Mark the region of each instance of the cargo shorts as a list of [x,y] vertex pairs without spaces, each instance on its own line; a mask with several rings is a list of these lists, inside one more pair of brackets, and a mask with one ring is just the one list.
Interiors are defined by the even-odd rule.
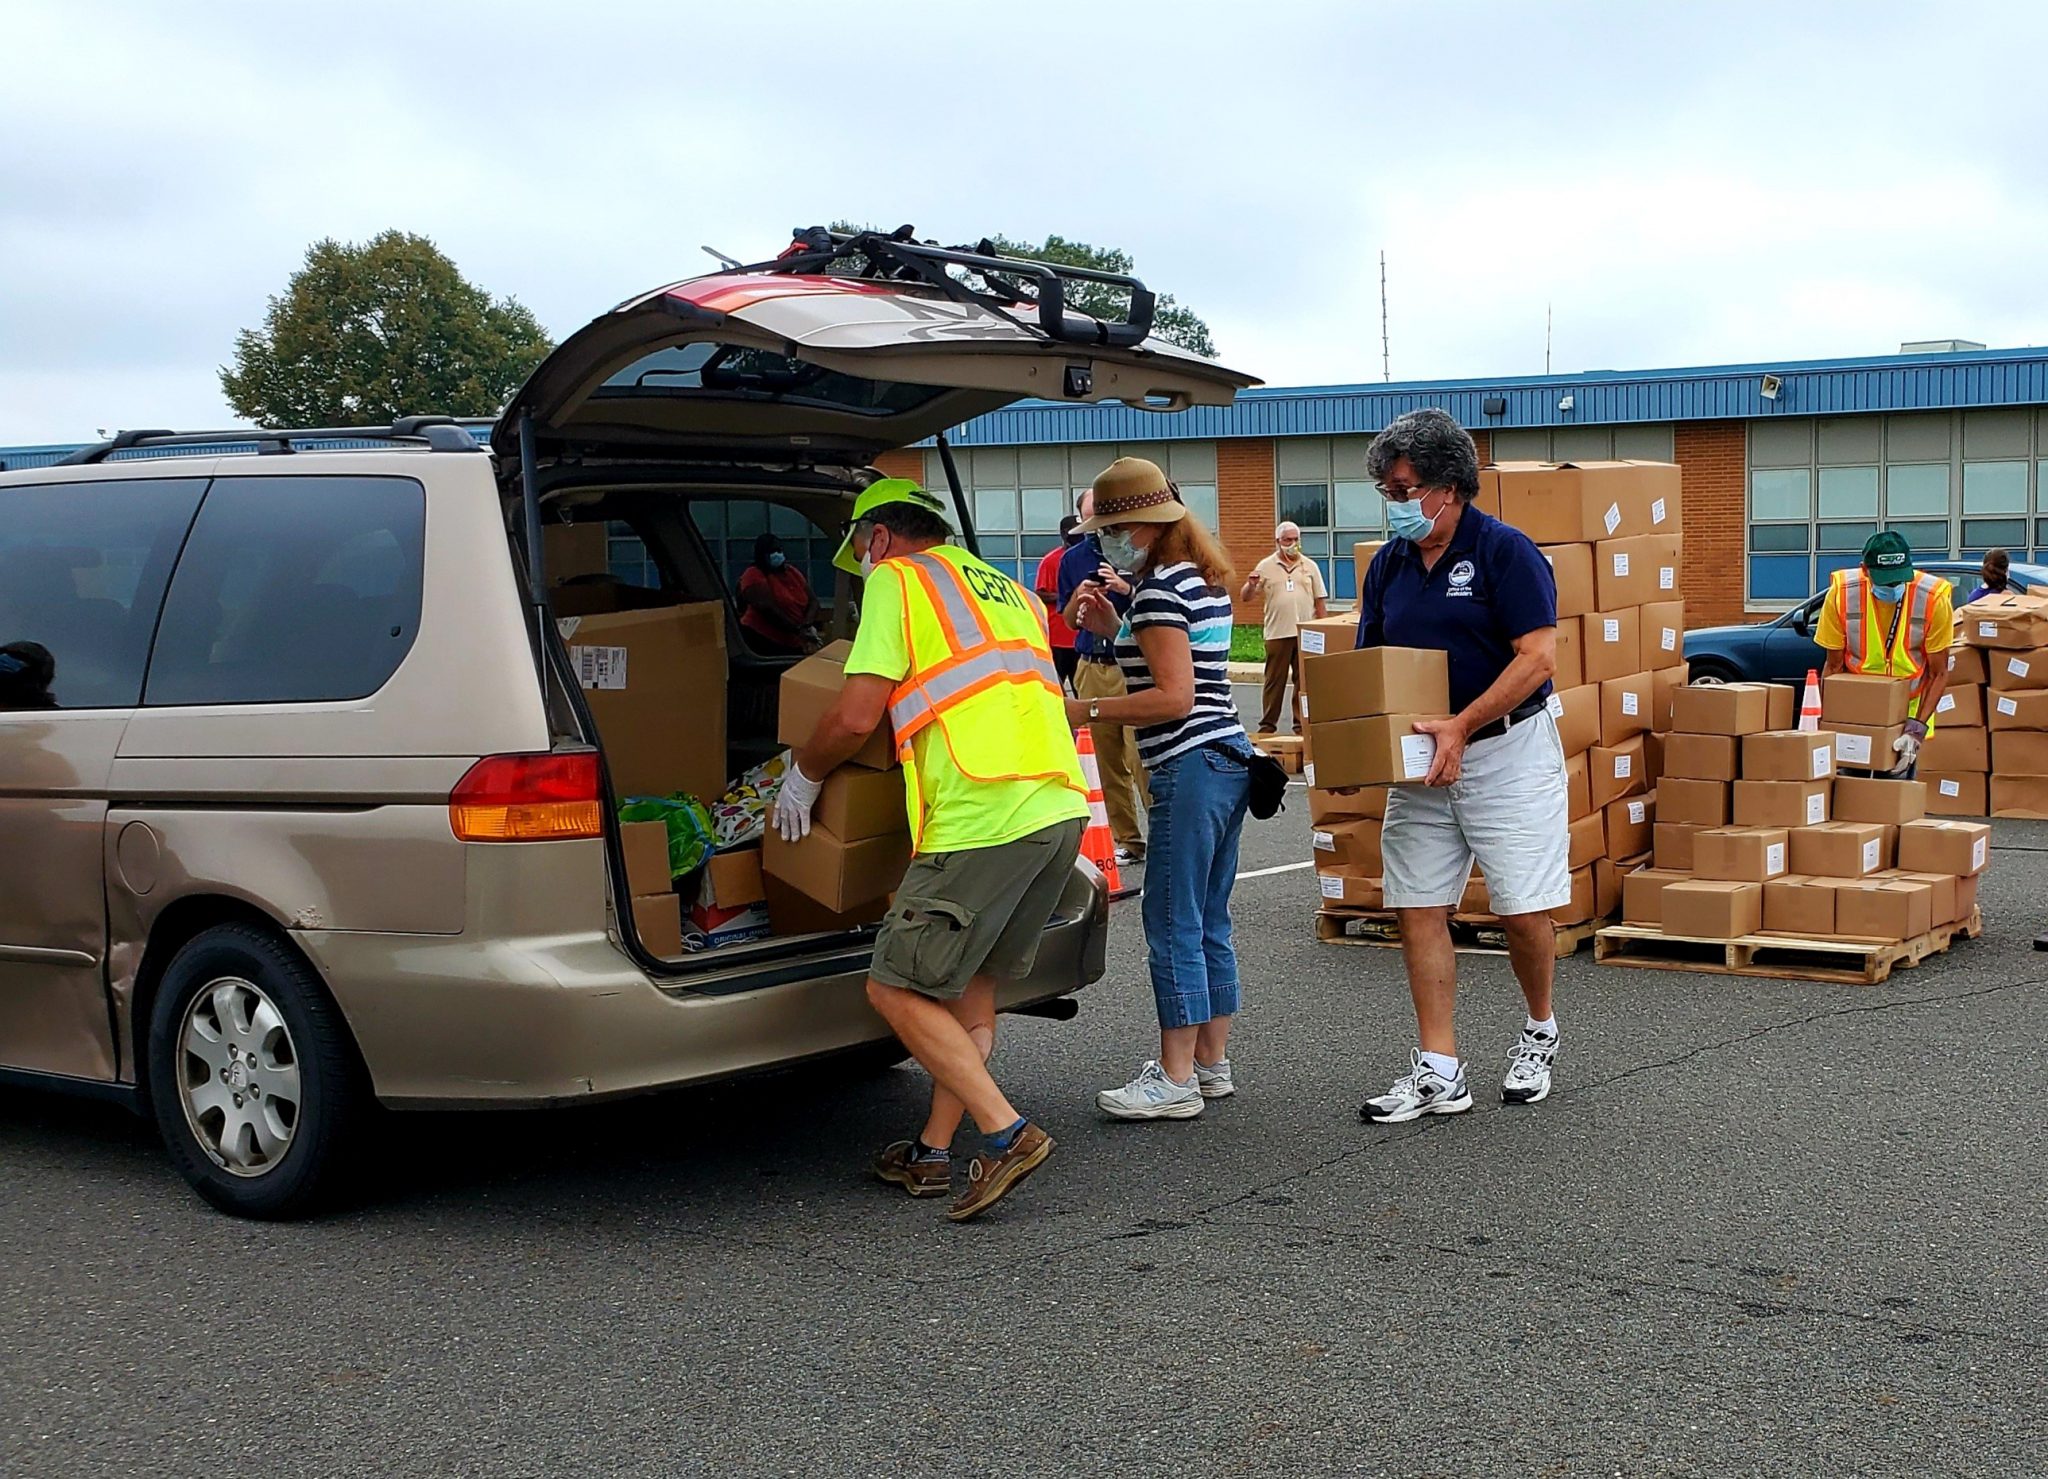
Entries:
[[1040,939],[1071,876],[1086,821],[1072,818],[1013,841],[986,848],[915,855],[879,930],[869,974],[878,982],[941,1000],[957,1000],[978,973],[1009,981],[1025,977],[1034,965]]

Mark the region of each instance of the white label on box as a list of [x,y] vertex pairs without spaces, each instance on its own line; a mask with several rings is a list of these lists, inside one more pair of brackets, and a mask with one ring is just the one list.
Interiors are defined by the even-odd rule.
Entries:
[[1612,556],[1613,574],[1618,577],[1624,577],[1628,575],[1630,565],[1628,553],[1623,551],[1615,551]]
[[1632,757],[1625,754],[1619,754],[1614,757],[1614,779],[1626,779],[1632,775]]
[[1436,747],[1432,735],[1414,734],[1401,737],[1401,753],[1404,778],[1421,778],[1426,776],[1433,761]]
[[1628,814],[1630,823],[1639,825],[1645,820],[1646,812],[1646,804],[1641,801],[1631,801],[1628,805]]
[[[1871,757],[1871,741],[1868,735],[1852,735],[1843,733],[1836,736],[1836,754],[1843,763],[1867,768]],[[1816,775],[1824,773],[1817,767]]]
[[1676,651],[1679,633],[1676,628],[1664,627],[1661,631],[1661,648],[1666,651]]
[[[2016,714],[2018,710],[2017,702],[2011,698],[2002,696],[1996,700],[1997,711],[2001,714],[2010,716]],[[1945,698],[1943,702],[1945,704],[1949,701]]]
[[1610,536],[1614,534],[1621,521],[1621,516],[1618,503],[1611,504],[1603,517],[1604,527]]
[[569,653],[581,687],[588,690],[624,690],[627,686],[628,648],[615,646],[571,646]]
[[1936,714],[1949,712],[1956,707],[1956,699],[1954,695],[1945,693],[1937,705]]
[[1653,524],[1660,525],[1666,520],[1666,501],[1660,498],[1653,501],[1651,506],[1652,520]]
[[1610,643],[1618,643],[1620,624],[1618,618],[1604,618],[1603,623],[1603,641]]
[[1309,654],[1325,655],[1325,635],[1322,631],[1304,630],[1299,633],[1299,645],[1302,652]]
[[1639,712],[1639,695],[1630,691],[1623,691],[1620,697],[1621,712],[1627,716],[1637,716]]
[[1307,785],[1312,789],[1315,785],[1315,768],[1312,762],[1304,765],[1303,772],[1303,777]]
[[1807,797],[1806,810],[1806,820],[1809,825],[1819,824],[1825,820],[1826,804],[1825,794],[1817,792]]
[[1297,698],[1300,711],[1300,717],[1304,723],[1309,719],[1309,705],[1305,694],[1301,694],[1297,687]]
[[1874,838],[1866,841],[1862,848],[1862,871],[1868,873],[1877,871],[1880,866],[1882,841]]
[[1321,875],[1319,880],[1322,897],[1332,899],[1342,899],[1344,891],[1344,880],[1341,876],[1331,875]]
[[1554,688],[1552,694],[1546,699],[1546,708],[1554,720],[1562,718],[1564,713],[1564,705],[1559,693]]
[[1995,638],[1998,634],[1998,626],[1996,622],[1984,621],[1979,623],[1978,629],[1980,637],[1989,638]]
[[1675,567],[1659,567],[1659,589],[1667,591],[1675,590]]
[[1828,775],[1832,772],[1833,750],[1824,744],[1816,747],[1812,754],[1812,776],[1817,779]]
[[1326,831],[1317,830],[1312,832],[1312,847],[1318,850],[1335,851],[1335,844],[1333,835]]
[[1766,849],[1765,870],[1768,875],[1782,874],[1786,868],[1786,844],[1782,843],[1768,844]]
[[1960,798],[1960,781],[1944,779],[1938,782],[1940,792],[1944,797],[1953,798]]
[[1985,866],[1987,859],[1988,839],[1980,835],[1973,840],[1972,851],[1972,869],[1981,869]]
[[2026,660],[2015,657],[2008,660],[2008,672],[2015,677],[2026,677],[2030,670],[2030,665]]

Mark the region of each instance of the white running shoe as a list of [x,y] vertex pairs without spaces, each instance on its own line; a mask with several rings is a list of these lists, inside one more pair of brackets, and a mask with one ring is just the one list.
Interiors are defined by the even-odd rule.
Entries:
[[1097,1105],[1110,1116],[1124,1120],[1180,1119],[1196,1117],[1204,1111],[1205,1100],[1196,1083],[1176,1084],[1156,1061],[1148,1061],[1136,1077],[1124,1087],[1098,1092]]
[[1197,1089],[1204,1099],[1228,1097],[1234,1094],[1234,1080],[1230,1061],[1225,1057],[1212,1066],[1206,1066],[1196,1059],[1194,1066]]
[[1511,1053],[1509,1065],[1503,1081],[1502,1104],[1532,1104],[1542,1101],[1550,1093],[1552,1067],[1559,1040],[1555,1033],[1540,1033],[1527,1027],[1527,1023]]
[[1456,1080],[1447,1080],[1423,1060],[1419,1050],[1411,1050],[1411,1071],[1395,1082],[1389,1092],[1366,1101],[1360,1108],[1360,1118],[1369,1123],[1403,1123],[1427,1114],[1454,1114],[1470,1110],[1472,1102],[1462,1063]]

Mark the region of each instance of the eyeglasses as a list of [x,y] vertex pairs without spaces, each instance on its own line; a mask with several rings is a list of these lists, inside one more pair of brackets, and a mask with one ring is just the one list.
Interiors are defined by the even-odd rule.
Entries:
[[1391,501],[1404,503],[1418,495],[1426,496],[1431,492],[1438,491],[1448,485],[1392,485],[1382,483],[1375,485],[1383,497]]

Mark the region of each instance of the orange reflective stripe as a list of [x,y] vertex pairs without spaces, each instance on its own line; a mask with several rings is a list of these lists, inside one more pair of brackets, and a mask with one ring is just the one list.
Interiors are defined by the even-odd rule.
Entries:
[[925,553],[903,557],[903,561],[918,577],[946,629],[950,648],[957,653],[980,647],[992,640],[992,634],[955,567],[948,562]]

